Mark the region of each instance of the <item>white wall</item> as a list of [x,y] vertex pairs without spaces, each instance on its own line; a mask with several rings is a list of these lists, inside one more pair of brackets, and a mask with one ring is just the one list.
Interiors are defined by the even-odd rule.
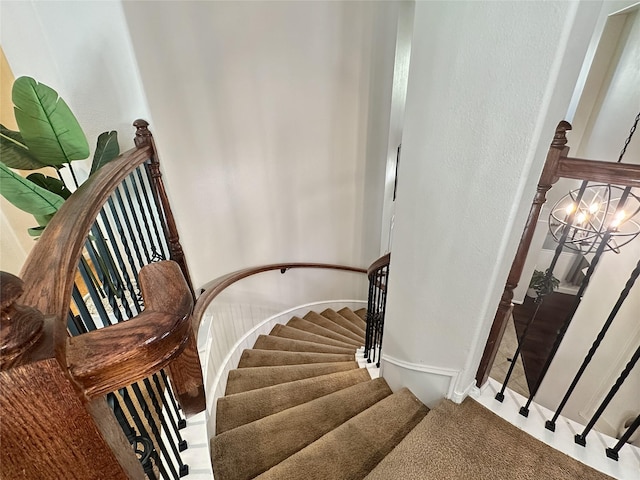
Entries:
[[[134,128],[130,125],[135,118],[149,117],[121,6],[118,2],[106,1],[80,2],[71,1],[35,2],[3,2],[0,29],[0,42],[15,77],[30,76],[54,88],[69,104],[84,130],[93,151],[98,134],[107,130],[117,130],[122,150],[133,147]],[[37,225],[31,215],[24,213],[2,199],[2,268],[18,275],[31,245],[24,240],[20,242],[22,249],[11,248],[10,237],[24,238],[26,228]],[[74,162],[79,177],[86,177],[81,162]]]
[[[384,122],[371,119],[388,111],[388,95],[381,95],[391,80],[394,52],[376,34],[395,42],[396,7],[382,2],[124,2],[124,7],[154,121],[155,132],[183,244],[196,287],[221,274],[247,266],[282,261],[316,261],[367,266],[378,251],[380,220],[371,213],[380,208],[386,150],[377,153],[376,135],[387,135]],[[344,295],[351,297],[362,292],[362,283],[345,282]],[[375,238],[369,239],[370,222],[376,221]],[[380,181],[380,187],[367,183]]]
[[394,389],[404,384],[417,391],[426,383],[433,384],[430,394],[461,399],[472,384],[548,146],[556,125],[566,111],[601,3],[597,2],[570,3],[566,2],[417,2],[416,7],[400,172],[387,319],[385,328],[383,374]]
[[[576,137],[581,140],[576,149],[580,157],[616,161],[635,117],[640,109],[640,70],[638,62],[640,58],[640,14],[635,13],[610,18],[611,25],[618,33],[610,50],[603,53],[604,57],[595,59],[596,67],[592,71],[576,113]],[[624,287],[627,280],[640,258],[640,239],[622,248],[620,254],[606,253],[602,258],[537,396],[537,401],[551,408],[557,406],[595,338]],[[640,284],[636,284],[630,292],[629,296],[563,412],[568,417],[583,423],[589,419],[640,343]],[[636,367],[611,406],[604,414],[599,426],[604,432],[615,435],[623,420],[640,412],[640,368]],[[640,138],[634,136],[623,159],[625,163],[640,164]],[[612,33],[605,30],[604,42],[612,40]],[[606,62],[607,69],[600,70],[597,64]]]

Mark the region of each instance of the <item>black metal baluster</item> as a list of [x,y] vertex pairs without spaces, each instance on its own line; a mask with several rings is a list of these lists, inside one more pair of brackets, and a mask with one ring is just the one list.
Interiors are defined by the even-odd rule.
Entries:
[[[129,180],[138,204],[138,206],[147,235],[151,250],[151,260],[154,261],[165,259],[164,258],[161,252],[159,233],[153,221],[148,195],[144,188],[144,184],[141,183],[141,174],[139,168],[129,176]],[[153,226],[155,231],[153,233],[151,226]]]
[[137,272],[142,265],[136,265],[130,245],[119,217],[119,210],[113,200],[114,195],[112,195],[107,202],[110,208],[111,216],[113,219],[120,238],[121,243],[125,251],[130,268],[135,280],[135,285],[139,284]]
[[181,477],[187,475],[189,470],[189,466],[183,463],[176,444],[172,439],[169,428],[168,428],[162,412],[162,408],[159,403],[150,381],[147,377],[143,381],[150,399],[158,417],[162,427],[167,434],[167,439],[176,460],[177,460],[179,468],[179,476]]
[[[103,208],[100,213],[100,217],[109,240],[112,246],[111,249],[116,258],[123,279],[131,299],[135,299],[137,292],[133,285],[131,277],[126,266],[109,220],[106,210]],[[132,302],[137,312],[137,313],[141,313],[142,310],[136,301],[131,302],[131,301],[124,296],[129,309]]]
[[613,321],[628,295],[635,282],[640,275],[640,260],[632,273],[608,317],[584,359],[579,369],[566,393],[551,420],[547,420],[545,426],[548,430],[555,431],[555,423],[560,415],[568,400],[587,367],[595,354],[611,325]]
[[534,301],[537,305],[533,314],[527,323],[520,339],[518,339],[518,345],[514,354],[512,357],[511,363],[500,391],[496,394],[495,399],[502,403],[504,399],[504,393],[514,369],[522,348],[526,340],[529,329],[536,317],[543,301],[543,296],[538,296]]
[[[177,424],[172,411],[167,401],[162,387],[159,380],[159,374],[157,373],[152,376],[159,397],[160,397],[162,405],[167,413],[167,417],[168,417],[174,433],[178,442],[178,450],[181,452],[188,448],[186,440],[183,439],[179,431],[179,427]],[[169,432],[166,433],[169,435]]]
[[113,258],[112,251],[106,243],[105,238],[99,225],[95,223],[91,231],[92,232],[99,257],[104,262],[107,269],[108,276],[111,280],[110,288],[114,297],[112,302],[112,308],[116,309],[113,304],[123,309],[122,316],[125,320],[134,316],[125,294],[126,287],[120,271]]
[[116,300],[115,286],[113,284],[108,265],[105,263],[105,259],[98,255],[90,238],[89,237],[85,243],[85,248],[88,253],[91,260],[92,261],[100,282],[100,286],[104,293],[118,322],[122,321],[123,319],[119,306]]
[[172,405],[178,419],[178,429],[186,428],[186,419],[181,417],[179,411],[180,413],[180,408],[177,403],[173,394],[171,383],[170,383],[164,370],[161,370],[160,373],[167,392]]
[[[137,270],[141,269],[146,264],[144,260],[140,251],[139,246],[133,234],[134,230],[131,224],[129,216],[126,208],[122,199],[121,193],[117,187],[114,192],[117,202],[119,206],[119,213],[121,214],[132,244],[134,252],[138,261],[138,266]],[[123,241],[124,239],[124,233],[123,235]],[[133,268],[133,262],[132,265]]]
[[[146,259],[146,264],[151,263],[151,256],[149,255],[148,248],[139,220],[138,215],[136,215],[136,210],[133,202],[131,196],[127,183],[125,179],[119,186],[124,192],[129,208],[128,212],[130,217],[131,217],[136,228],[135,232],[137,233],[136,237],[139,239],[142,250]],[[130,233],[134,233],[131,230]]]
[[99,285],[95,285],[96,280],[89,273],[90,269],[82,257],[78,267],[89,294],[100,317],[104,325],[111,325],[111,322],[102,302],[101,296],[98,291]]
[[586,436],[595,424],[618,391],[639,359],[640,359],[640,347],[638,347],[631,359],[627,364],[618,378],[597,410],[581,434],[577,434],[575,437],[575,442],[582,446],[586,446]]
[[[134,422],[140,436],[146,437],[151,439],[152,438],[145,426],[143,421],[134,405],[127,388],[120,390],[121,395]],[[153,457],[160,473],[164,480],[170,480],[169,475],[158,455],[154,444],[154,450],[155,456]],[[147,415],[148,413],[148,407],[147,410],[142,412],[148,420],[149,425],[152,425],[153,419],[149,420]],[[138,397],[140,408],[144,409],[146,402],[140,401],[140,397]]]
[[82,333],[86,333],[86,329],[84,327],[80,318],[74,315],[71,309],[68,313],[67,326],[71,336],[75,336]]
[[631,425],[627,429],[621,437],[616,445],[612,448],[606,448],[605,452],[608,458],[618,461],[619,457],[618,453],[620,450],[633,434],[640,426],[640,415],[638,415]]
[[[551,350],[548,356],[532,391],[525,405],[520,410],[520,414],[524,416],[528,416],[529,408],[547,372],[560,345],[576,311],[581,303],[583,295],[598,264],[600,259],[606,248],[612,232],[612,229],[607,229],[599,244],[591,264],[588,269],[572,306],[564,322],[559,330]],[[616,210],[618,212],[623,210],[631,188],[627,187],[624,191],[618,203]],[[581,187],[579,196],[576,202],[578,206],[584,189]],[[582,185],[584,188],[588,182],[585,181]],[[578,208],[576,208],[571,215],[574,215]],[[563,238],[565,238],[565,232],[563,232]]]
[[91,315],[88,310],[85,303],[83,298],[76,284],[74,284],[72,292],[72,297],[74,302],[80,313],[80,317],[83,321],[84,327],[85,332],[88,331],[96,330],[96,326]]
[[373,323],[374,312],[373,303],[373,297],[374,293],[373,288],[373,283],[370,277],[369,280],[369,287],[367,307],[367,312],[366,314],[367,318],[365,336],[365,343],[364,358],[369,360],[369,351],[371,347],[371,342]]
[[[138,401],[141,406],[144,405],[146,406],[144,413],[153,434],[155,441],[159,448],[175,480],[179,479],[180,477],[170,457],[163,440],[162,440],[160,432],[154,420],[152,413],[143,396],[139,384],[132,384],[131,386]],[[159,464],[163,464],[162,459],[160,459]],[[150,397],[152,392],[148,392]]]
[[151,171],[151,159],[150,159],[144,163],[146,175],[147,184],[154,200],[155,211],[157,215],[157,219],[160,223],[161,229],[163,233],[162,238],[165,242],[166,248],[166,254],[165,258],[171,258],[171,250],[169,244],[168,245],[169,234],[167,230],[167,223],[165,213],[154,182],[153,181],[153,174]]

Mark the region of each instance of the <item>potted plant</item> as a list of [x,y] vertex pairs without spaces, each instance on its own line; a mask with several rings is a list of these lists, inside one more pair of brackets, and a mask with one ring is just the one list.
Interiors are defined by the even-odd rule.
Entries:
[[[55,90],[29,77],[19,77],[14,83],[12,90],[12,99],[15,106],[14,111],[19,130],[13,131],[0,124],[0,194],[17,207],[34,216],[39,226],[29,229],[29,233],[37,238],[71,192],[60,175],[60,169],[68,168],[72,171],[71,162],[88,158],[90,151],[85,135],[75,117],[65,102]],[[91,169],[91,174],[120,154],[116,131],[102,133],[98,138]],[[58,178],[37,172],[24,177],[17,171],[30,171],[37,170],[49,166]]]
[[531,278],[527,295],[533,298],[537,298],[545,296],[551,293],[559,287],[560,282],[548,269],[544,272],[535,269]]

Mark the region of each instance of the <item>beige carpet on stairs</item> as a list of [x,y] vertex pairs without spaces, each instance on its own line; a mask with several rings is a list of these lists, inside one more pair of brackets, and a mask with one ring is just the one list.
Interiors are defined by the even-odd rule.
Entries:
[[406,388],[392,394],[383,378],[371,380],[367,370],[359,369],[354,356],[356,348],[364,343],[366,311],[334,310],[328,309],[320,313],[311,312],[303,318],[293,317],[286,325],[276,325],[268,336],[260,335],[252,349],[244,351],[237,369],[229,372],[225,397],[217,400],[217,435],[210,441],[215,480],[366,480],[603,480],[610,478],[546,446],[469,399],[460,406],[446,400],[431,412]]
[[415,479],[421,480],[612,480],[609,476],[595,470],[551,448],[499,417],[468,397],[461,406],[446,400],[432,410],[382,462],[367,476],[365,480]]

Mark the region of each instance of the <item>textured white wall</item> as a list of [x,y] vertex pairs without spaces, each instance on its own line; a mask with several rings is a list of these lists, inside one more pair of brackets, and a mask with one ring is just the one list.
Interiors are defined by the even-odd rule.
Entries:
[[421,383],[452,373],[454,386],[439,393],[459,398],[471,387],[485,342],[554,128],[566,111],[600,6],[598,2],[571,3],[567,2],[417,2],[416,8],[400,171],[388,307],[384,341],[386,354],[396,365],[387,369],[385,361],[382,374],[396,387],[405,384],[399,364],[405,362],[404,370],[423,371]]
[[[201,285],[218,275],[246,266],[282,261],[316,261],[365,266],[373,260],[370,252],[378,252],[382,177],[378,188],[366,182],[376,182],[384,171],[385,151],[376,155],[375,135],[385,135],[383,122],[371,123],[371,112],[378,114],[389,108],[386,97],[372,96],[390,82],[394,51],[375,35],[386,35],[393,42],[395,23],[392,5],[372,2],[127,2],[123,3],[150,106],[169,191],[195,284]],[[362,291],[362,283],[342,282],[344,295],[353,296]],[[377,222],[375,238],[368,239],[364,218]],[[385,47],[374,51],[374,38]],[[380,14],[390,10],[390,20]]]

